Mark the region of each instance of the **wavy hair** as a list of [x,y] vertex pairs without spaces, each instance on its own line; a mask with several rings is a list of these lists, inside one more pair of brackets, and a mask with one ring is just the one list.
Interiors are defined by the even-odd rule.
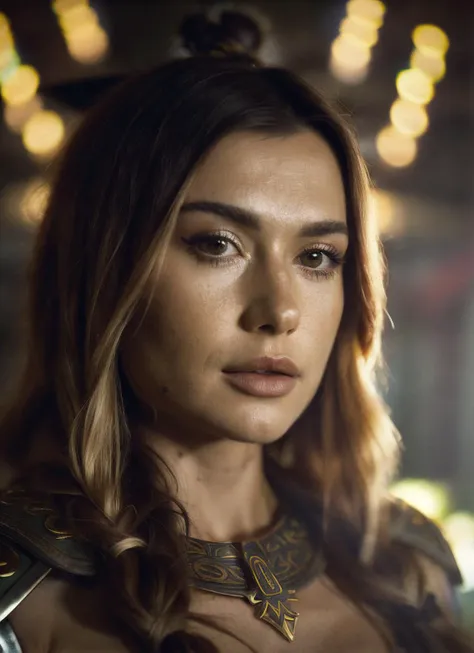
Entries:
[[[383,518],[387,485],[398,463],[398,437],[376,386],[385,303],[382,259],[377,236],[366,212],[368,177],[352,133],[335,111],[299,79],[284,69],[259,67],[229,58],[198,57],[170,63],[122,84],[87,115],[61,157],[48,206],[38,234],[31,271],[27,357],[18,392],[0,424],[0,433],[8,460],[23,484],[50,493],[70,520],[78,536],[92,543],[102,557],[103,578],[112,595],[111,604],[141,651],[189,651],[204,653],[217,651],[208,639],[188,633],[190,595],[180,525],[187,522],[185,510],[177,503],[161,459],[133,435],[132,399],[120,366],[121,336],[148,300],[149,280],[166,250],[187,185],[201,160],[227,133],[252,131],[273,136],[311,129],[327,141],[338,160],[345,187],[350,246],[344,273],[345,308],[337,337],[321,386],[310,408],[280,441],[268,447],[268,453],[329,509],[341,514],[362,536],[360,560],[348,559],[337,547],[327,546],[328,572],[349,598],[361,606],[385,597],[389,603],[396,595],[372,569],[387,526]],[[456,635],[447,623],[438,644],[455,641]]]

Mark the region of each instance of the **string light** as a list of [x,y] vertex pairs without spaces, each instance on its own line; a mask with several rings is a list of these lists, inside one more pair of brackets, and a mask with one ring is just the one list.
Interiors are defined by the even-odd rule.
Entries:
[[396,87],[400,96],[402,98],[418,104],[426,104],[431,101],[434,95],[434,87],[432,82],[428,76],[420,70],[416,69],[408,69],[398,73],[396,80]]
[[408,166],[415,160],[417,153],[417,143],[415,139],[410,136],[401,133],[391,125],[381,130],[377,136],[376,141],[376,148],[380,157],[391,166],[399,168]]
[[391,124],[401,133],[413,137],[419,137],[427,130],[429,123],[428,115],[425,108],[420,105],[404,99],[397,99],[393,104],[390,111]]
[[446,70],[444,56],[449,47],[449,39],[442,29],[434,25],[418,25],[411,34],[414,46],[410,59],[410,68],[399,73],[396,78],[396,86],[399,97],[392,105],[390,111],[391,126],[383,129],[376,138],[376,145],[379,155],[387,164],[398,167],[402,167],[413,162],[417,152],[417,144],[414,140],[426,132],[429,125],[429,119],[426,107],[435,96],[435,84],[444,77]]
[[39,76],[37,72],[32,66],[24,65],[19,65],[16,69],[2,84],[1,92],[3,100],[7,105],[18,106],[26,103],[33,99],[37,91],[39,84]]
[[379,0],[350,0],[346,6],[346,15],[340,25],[339,34],[331,46],[331,55],[329,65],[330,70],[333,76],[344,83],[351,84],[359,83],[364,80],[367,74],[372,54],[372,49],[379,39],[378,31],[383,23],[383,17],[386,10],[384,3]]
[[57,19],[65,40],[68,51],[71,57],[82,64],[93,64],[101,61],[107,54],[109,47],[109,40],[107,34],[101,26],[96,12],[85,0],[53,0],[52,9],[56,13]]
[[412,40],[417,50],[429,56],[436,57],[444,57],[449,47],[449,38],[443,30],[437,26],[429,24],[424,24],[416,27],[412,34]]
[[25,148],[33,154],[41,156],[48,155],[56,151],[64,137],[65,130],[63,121],[57,112],[42,110],[33,115],[25,124],[22,131],[22,137]]
[[444,58],[430,56],[416,49],[412,53],[410,60],[410,65],[412,69],[419,69],[434,83],[439,82],[444,77],[446,70],[446,66]]

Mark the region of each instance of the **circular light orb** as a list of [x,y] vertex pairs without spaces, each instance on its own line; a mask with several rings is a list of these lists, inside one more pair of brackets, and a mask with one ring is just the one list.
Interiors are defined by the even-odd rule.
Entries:
[[340,29],[340,33],[349,41],[353,40],[357,46],[359,43],[362,47],[371,48],[378,42],[378,29],[374,24],[366,22],[362,22],[355,20],[348,16],[341,24]]
[[416,141],[411,137],[401,133],[392,126],[388,126],[380,131],[376,139],[376,148],[379,155],[384,162],[393,167],[402,168],[410,165],[415,160],[418,150]]
[[444,532],[447,538],[452,545],[464,543],[470,543],[474,546],[474,514],[467,512],[463,512],[459,511],[451,514],[443,521]]
[[345,67],[352,70],[365,68],[368,64],[371,58],[370,49],[345,37],[345,35],[342,35],[337,38],[334,41],[331,48],[331,54],[334,59]]
[[423,479],[403,479],[394,484],[391,489],[392,495],[404,501],[418,510],[427,517],[434,520],[439,521],[447,514],[451,502],[448,490],[443,484]]
[[400,72],[397,76],[396,81],[396,87],[401,98],[408,100],[417,104],[426,104],[431,101],[434,95],[434,87],[431,79],[425,73],[418,69],[409,69]]
[[329,68],[332,75],[340,81],[348,85],[355,85],[361,83],[366,79],[368,72],[368,66],[357,68],[352,68],[338,61],[332,56],[329,63]]
[[362,23],[369,23],[376,26],[377,28],[381,26],[383,21],[383,17],[386,11],[386,7],[384,3],[379,0],[350,0],[346,6],[347,15],[352,18]]
[[86,26],[98,24],[98,19],[94,10],[86,5],[80,4],[66,9],[61,12],[58,18],[58,21],[62,30],[67,36],[75,30]]
[[32,99],[35,95],[39,85],[39,76],[37,72],[32,66],[26,65],[20,65],[3,83],[1,89],[2,98],[6,104],[14,105],[20,105],[25,103]]
[[418,137],[427,131],[429,120],[426,110],[423,105],[416,104],[407,100],[401,99],[397,99],[393,104],[390,111],[390,116],[392,124],[400,133],[414,137]]
[[64,123],[62,119],[56,112],[52,111],[41,110],[33,115],[25,124],[22,131],[22,137],[25,148],[31,153],[42,156],[53,153],[58,147],[64,138],[65,130]]
[[434,25],[428,24],[424,24],[416,27],[412,34],[412,40],[418,50],[432,56],[443,56],[449,48],[449,39],[445,32],[440,28]]
[[431,56],[419,50],[415,49],[412,54],[410,60],[410,64],[411,68],[418,69],[422,71],[426,75],[434,82],[438,82],[445,76],[446,70],[446,66],[444,58]]
[[77,61],[84,64],[93,64],[99,62],[106,56],[109,46],[109,40],[106,33],[96,23],[78,28],[71,32],[67,39],[67,46],[70,56]]
[[29,224],[38,224],[42,220],[48,201],[51,189],[48,183],[41,179],[35,179],[28,183],[20,199],[20,211],[22,219]]
[[6,124],[13,132],[21,133],[24,125],[32,116],[43,108],[42,102],[38,95],[36,95],[29,101],[20,105],[11,105],[9,104],[5,105],[3,116]]

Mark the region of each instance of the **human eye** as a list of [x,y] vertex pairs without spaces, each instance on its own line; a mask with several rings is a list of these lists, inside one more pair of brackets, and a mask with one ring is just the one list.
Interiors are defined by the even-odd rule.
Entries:
[[201,260],[207,261],[214,265],[218,265],[230,263],[232,259],[242,254],[242,249],[238,240],[233,234],[226,232],[198,233],[182,240],[187,244],[189,252]]
[[304,249],[297,257],[300,266],[305,275],[311,278],[327,279],[333,277],[344,262],[344,255],[335,248],[328,245],[319,245]]

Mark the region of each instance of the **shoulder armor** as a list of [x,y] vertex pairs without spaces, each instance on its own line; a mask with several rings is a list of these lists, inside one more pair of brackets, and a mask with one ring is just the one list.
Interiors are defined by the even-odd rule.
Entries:
[[417,550],[439,565],[447,573],[449,581],[455,586],[462,584],[463,580],[458,566],[450,546],[437,525],[419,511],[403,501],[395,498],[391,507],[390,524],[390,533],[392,540]]
[[71,535],[51,506],[27,496],[20,492],[5,492],[0,497],[0,622],[4,620],[31,591],[54,569],[81,576],[91,576],[95,574],[94,561],[90,551],[81,543],[73,539]]

